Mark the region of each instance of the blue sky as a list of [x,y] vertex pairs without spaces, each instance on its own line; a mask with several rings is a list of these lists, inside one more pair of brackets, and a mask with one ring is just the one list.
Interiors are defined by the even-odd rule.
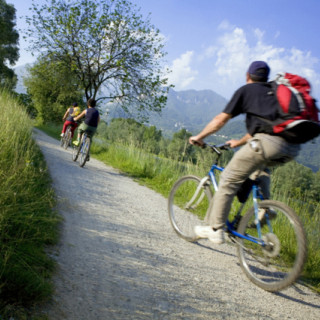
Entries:
[[[195,90],[211,89],[228,99],[237,88],[245,83],[245,73],[251,61],[256,60],[264,60],[268,62],[271,68],[271,79],[278,72],[283,71],[300,74],[305,77],[311,82],[313,95],[320,100],[320,43],[318,36],[320,29],[320,0],[270,0],[266,1],[254,0],[130,0],[141,8],[141,12],[145,16],[150,13],[150,19],[152,24],[159,29],[165,39],[165,50],[167,54],[165,63],[172,71],[169,76],[170,82],[174,84],[176,90],[197,89]],[[17,10],[17,26],[20,30],[25,28],[25,19],[20,17],[31,13],[28,9],[31,5],[32,0],[7,0],[7,2],[13,4]],[[20,59],[16,66],[34,61],[34,57],[24,50],[28,42],[21,39],[20,48]],[[34,0],[36,4],[41,4],[45,0]]]

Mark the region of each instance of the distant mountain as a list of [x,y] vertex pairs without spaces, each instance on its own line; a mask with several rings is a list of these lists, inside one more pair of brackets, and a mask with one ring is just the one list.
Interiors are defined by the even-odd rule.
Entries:
[[[194,90],[176,91],[171,89],[169,92],[167,104],[161,115],[152,115],[150,118],[150,124],[154,124],[157,128],[161,128],[165,135],[169,135],[169,136],[183,128],[194,134],[198,133],[213,117],[222,112],[228,101],[223,97],[211,90],[204,90],[198,91]],[[244,118],[240,116],[235,120],[230,121],[223,129],[217,133],[225,138],[232,137],[240,137],[245,133]]]
[[216,115],[222,111],[227,102],[227,100],[213,91],[207,90],[195,91],[197,90],[177,91],[171,89],[168,94],[167,107],[163,110],[161,115],[152,115],[150,118],[150,123],[155,125],[163,130],[163,131],[172,133],[178,131],[182,128],[185,128],[189,131],[195,133],[198,131]]

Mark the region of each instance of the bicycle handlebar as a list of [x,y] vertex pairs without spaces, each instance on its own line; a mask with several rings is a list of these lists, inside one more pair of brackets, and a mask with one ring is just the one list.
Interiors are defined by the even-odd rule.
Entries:
[[221,155],[221,154],[220,150],[229,150],[230,148],[230,144],[224,143],[216,145],[212,145],[207,143],[205,143],[201,145],[196,141],[193,140],[194,144],[195,145],[199,146],[204,149],[205,148],[209,147],[211,150],[219,155]]

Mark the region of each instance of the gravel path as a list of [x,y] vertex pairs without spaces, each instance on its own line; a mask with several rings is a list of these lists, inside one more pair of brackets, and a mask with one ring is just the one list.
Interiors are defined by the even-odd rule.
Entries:
[[50,320],[70,319],[75,320],[144,319],[298,319],[308,320],[320,319],[320,296],[299,284],[276,294],[265,292],[251,283],[241,271],[236,254],[236,248],[227,244],[215,246],[205,239],[198,244],[191,244],[177,237],[171,228],[167,215],[167,200],[153,191],[140,185],[116,170],[92,158],[82,169],[72,160],[71,151],[62,149],[57,141],[36,130],[35,137],[46,159],[58,199],[58,210],[64,218],[61,231],[61,240],[54,253],[58,264],[58,271],[54,278],[56,291],[51,303],[44,309]]

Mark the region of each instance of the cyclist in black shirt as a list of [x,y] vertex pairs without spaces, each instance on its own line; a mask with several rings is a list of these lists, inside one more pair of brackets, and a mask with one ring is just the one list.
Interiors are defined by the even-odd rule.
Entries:
[[83,123],[79,126],[78,131],[78,137],[77,141],[73,141],[74,145],[78,146],[80,142],[80,138],[82,134],[84,131],[88,132],[91,137],[93,136],[97,129],[100,118],[99,111],[95,108],[96,104],[96,100],[92,99],[89,99],[87,103],[88,108],[81,113],[81,114],[74,118],[75,122],[84,117],[85,117],[85,119]]
[[195,226],[195,233],[202,238],[207,238],[213,242],[219,244],[224,242],[224,233],[223,229],[229,213],[233,199],[238,190],[243,183],[250,175],[258,170],[262,171],[268,166],[286,162],[292,160],[298,153],[301,147],[297,144],[291,144],[279,136],[268,134],[264,127],[264,123],[261,118],[273,120],[278,118],[277,105],[277,98],[272,94],[271,85],[267,82],[270,70],[269,66],[263,61],[254,61],[249,67],[246,76],[246,82],[248,83],[237,90],[225,108],[223,112],[214,117],[198,135],[190,137],[189,142],[192,144],[204,144],[203,139],[222,128],[230,119],[240,114],[246,114],[246,125],[248,133],[242,141],[243,147],[235,153],[233,157],[221,175],[219,185],[219,189],[215,194],[208,213],[208,218],[209,226]]

